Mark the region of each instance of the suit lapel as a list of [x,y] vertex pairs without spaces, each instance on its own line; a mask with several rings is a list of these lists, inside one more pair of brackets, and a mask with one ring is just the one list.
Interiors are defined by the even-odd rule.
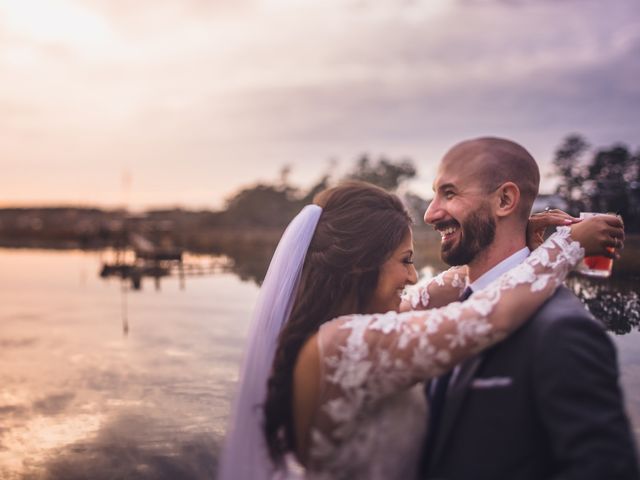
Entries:
[[435,440],[434,451],[432,456],[431,465],[436,465],[440,457],[444,451],[445,445],[453,427],[468,390],[468,386],[475,375],[483,360],[483,355],[478,355],[463,362],[457,377],[447,392],[446,401],[443,411],[438,434]]

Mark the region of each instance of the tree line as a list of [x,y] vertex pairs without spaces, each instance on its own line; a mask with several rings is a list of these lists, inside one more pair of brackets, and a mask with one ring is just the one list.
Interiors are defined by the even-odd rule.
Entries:
[[369,182],[391,191],[397,191],[400,185],[418,174],[412,159],[392,159],[385,156],[374,158],[366,154],[359,157],[350,171],[342,177],[335,179],[327,172],[308,189],[302,189],[291,184],[288,180],[289,167],[283,167],[279,181],[271,183],[262,182],[242,189],[229,198],[223,211],[219,212],[212,221],[221,225],[240,227],[277,227],[286,225],[302,207],[312,202],[315,195],[331,185],[344,180],[357,180]]
[[[576,215],[581,211],[612,212],[622,215],[628,232],[640,232],[640,150],[633,152],[626,145],[619,143],[605,148],[592,148],[584,136],[573,134],[567,136],[557,148],[552,159],[553,175],[557,180],[556,194],[566,202],[569,213]],[[229,198],[225,210],[217,213],[211,220],[216,224],[232,226],[273,227],[286,225],[304,205],[308,204],[319,191],[342,180],[351,179],[367,181],[393,192],[418,174],[414,161],[406,158],[394,159],[383,156],[376,158],[363,155],[356,160],[350,172],[343,177],[334,179],[328,174],[324,175],[307,190],[292,186],[288,180],[289,169],[285,167],[278,182],[262,183],[244,188]],[[418,225],[428,201],[414,192],[405,192],[403,196]]]
[[627,232],[640,232],[640,149],[633,153],[626,145],[619,143],[609,147],[593,149],[584,137],[576,133],[566,137],[555,153],[553,163],[559,182],[557,188],[557,194],[566,201],[570,213],[576,215],[579,211],[611,212],[619,214],[623,217]]
[[[350,179],[366,181],[395,192],[402,191],[402,196],[415,222],[416,230],[432,231],[420,221],[429,200],[405,188],[408,181],[416,177],[418,172],[414,162],[408,158],[363,155],[357,158],[345,175],[337,177],[330,172],[323,174],[308,188],[300,188],[289,181],[290,167],[283,168],[279,179],[271,182],[262,182],[241,189],[229,197],[224,208],[218,211],[205,210],[195,211],[183,209],[150,210],[141,215],[130,215],[125,209],[110,211],[86,208],[24,208],[0,209],[0,245],[13,246],[55,243],[78,247],[97,248],[111,243],[115,235],[127,230],[172,237],[176,245],[209,245],[212,239],[229,238],[226,244],[234,244],[240,234],[255,237],[255,231],[260,229],[262,237],[270,233],[275,238],[302,207],[310,203],[318,192],[342,180]],[[573,134],[566,137],[557,148],[552,160],[553,168],[552,176],[557,180],[556,194],[563,200],[569,213],[576,215],[581,211],[614,212],[622,215],[628,233],[640,233],[640,149],[634,152],[621,143],[602,148],[593,148],[582,135]],[[203,237],[196,242],[193,237]]]

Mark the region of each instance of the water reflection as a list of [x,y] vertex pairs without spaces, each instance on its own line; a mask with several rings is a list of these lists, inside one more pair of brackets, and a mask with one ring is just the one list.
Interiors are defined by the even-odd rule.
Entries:
[[633,329],[640,330],[640,280],[631,278],[619,278],[601,279],[577,275],[575,275],[568,279],[567,284],[582,301],[594,316],[604,322],[608,330],[619,335],[630,333]]
[[[8,423],[5,427],[6,432],[2,437],[3,450],[0,454],[0,462],[3,466],[1,472],[10,475],[14,474],[18,478],[15,472],[28,471],[32,474],[45,474],[48,470],[45,465],[48,458],[48,453],[57,449],[69,446],[75,442],[90,438],[99,430],[104,419],[104,415],[83,413],[55,416],[46,416],[35,413],[25,422],[19,425]],[[15,411],[14,417],[18,416]]]
[[[237,248],[226,257],[232,271],[188,278],[183,290],[177,276],[165,276],[161,293],[149,288],[136,291],[118,278],[99,278],[101,257],[99,253],[0,250],[0,290],[3,294],[0,337],[0,479],[60,480],[129,478],[142,479],[212,479],[215,474],[217,455],[224,433],[250,313],[274,245],[266,241],[247,249]],[[570,286],[609,327],[616,335],[629,409],[640,439],[640,366],[638,288],[632,280],[595,281],[578,277],[570,279]],[[417,266],[426,272],[429,256],[419,257]],[[122,335],[126,318],[128,335]],[[200,258],[207,265],[210,257]]]
[[278,238],[267,238],[262,240],[256,239],[250,244],[228,245],[221,253],[231,260],[231,270],[244,281],[251,281],[257,284],[261,284],[268,269],[271,258],[277,246]]
[[242,282],[232,273],[189,278],[186,290],[181,290],[178,278],[165,278],[163,291],[126,291],[129,336],[122,336],[122,304],[120,279],[99,279],[100,255],[77,252],[13,251],[0,250],[0,289],[3,293],[0,341],[0,479],[109,479],[113,478],[176,479],[213,478],[217,453],[224,430],[243,340],[257,288],[252,282]]
[[[213,478],[215,474],[218,447],[212,434],[202,433],[191,435],[173,435],[181,426],[165,422],[162,427],[144,411],[137,415],[127,414],[111,419],[89,442],[82,440],[69,444],[59,455],[53,456],[42,467],[45,479],[85,480],[89,478],[93,480],[109,480],[119,478],[132,478],[144,480],[185,480]],[[156,439],[150,439],[148,434],[155,435]]]

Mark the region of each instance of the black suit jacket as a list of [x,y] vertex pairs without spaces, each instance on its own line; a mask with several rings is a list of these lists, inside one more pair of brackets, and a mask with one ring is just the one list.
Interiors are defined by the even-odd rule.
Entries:
[[426,479],[467,480],[501,479],[510,480],[589,480],[640,479],[633,436],[623,405],[622,393],[618,381],[618,372],[615,348],[601,324],[590,315],[582,304],[568,289],[561,287],[525,325],[506,340],[463,365],[457,379],[449,388]]

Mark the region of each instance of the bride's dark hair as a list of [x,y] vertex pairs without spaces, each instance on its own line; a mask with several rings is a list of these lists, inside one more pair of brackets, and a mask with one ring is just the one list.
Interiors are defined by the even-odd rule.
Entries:
[[349,182],[319,193],[313,201],[323,209],[307,253],[290,317],[280,334],[268,385],[264,413],[265,417],[264,430],[270,456],[278,464],[285,453],[295,449],[292,396],[293,372],[299,352],[307,340],[316,333],[322,324],[338,316],[364,312],[377,284],[379,269],[401,243],[413,222],[398,197],[370,184],[359,182]]

